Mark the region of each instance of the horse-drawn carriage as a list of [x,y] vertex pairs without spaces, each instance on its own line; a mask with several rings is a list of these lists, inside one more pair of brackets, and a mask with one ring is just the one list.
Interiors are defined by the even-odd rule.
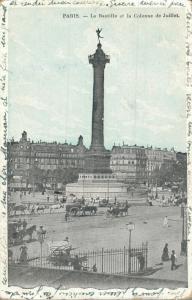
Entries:
[[66,212],[71,215],[74,216],[86,216],[87,213],[89,213],[89,215],[95,215],[97,211],[97,207],[93,205],[88,205],[84,204],[81,202],[76,202],[66,205]]
[[65,241],[62,242],[57,244],[59,245],[52,247],[50,247],[50,254],[47,259],[52,265],[57,266],[62,266],[71,267],[76,270],[81,270],[82,267],[85,262],[87,262],[87,257],[85,256],[72,255],[71,252],[72,251],[75,249],[70,246],[65,244]]
[[116,217],[126,215],[128,215],[128,210],[130,207],[131,206],[127,204],[129,203],[124,203],[126,204],[120,205],[117,204],[111,205],[111,207],[107,210],[106,215],[108,216],[112,216]]

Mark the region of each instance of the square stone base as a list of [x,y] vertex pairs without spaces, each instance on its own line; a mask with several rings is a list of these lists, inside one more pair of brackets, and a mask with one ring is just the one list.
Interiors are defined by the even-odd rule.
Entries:
[[110,156],[111,158],[110,152],[104,149],[103,151],[98,151],[90,150],[86,153],[85,158],[85,172],[88,173],[112,173],[111,169],[110,168]]

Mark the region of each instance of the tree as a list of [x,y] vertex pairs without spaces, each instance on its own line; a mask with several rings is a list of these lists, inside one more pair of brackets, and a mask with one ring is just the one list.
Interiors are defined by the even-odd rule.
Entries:
[[185,160],[180,161],[178,160],[175,162],[170,163],[168,162],[164,162],[160,168],[161,169],[155,169],[152,173],[152,177],[156,182],[158,186],[162,186],[166,184],[164,183],[168,183],[172,186],[173,185],[179,185],[179,186],[182,190],[186,190],[187,182],[187,164]]

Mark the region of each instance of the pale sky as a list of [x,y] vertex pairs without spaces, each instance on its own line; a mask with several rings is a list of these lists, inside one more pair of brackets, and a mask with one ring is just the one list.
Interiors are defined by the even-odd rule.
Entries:
[[[92,66],[88,62],[88,55],[93,54],[96,48],[97,40],[95,31],[97,27],[103,28],[102,34],[104,38],[102,42],[104,52],[110,56],[111,60],[105,69],[105,112],[104,123],[105,145],[109,150],[114,143],[118,144],[123,142],[127,144],[150,145],[170,148],[174,146],[177,151],[185,151],[185,36],[185,11],[180,9],[180,18],[154,18],[150,19],[126,18],[121,19],[103,18],[90,19],[90,13],[99,13],[98,9],[82,9],[52,8],[9,8],[9,114],[8,137],[13,137],[18,140],[23,130],[28,131],[28,137],[33,140],[55,141],[62,142],[66,141],[76,144],[79,134],[83,135],[85,144],[88,148],[91,141],[91,124],[92,102],[93,74]],[[131,13],[156,13],[157,10],[127,8],[119,11],[110,9],[102,10],[105,14],[114,13],[118,14]],[[62,19],[62,13],[80,13],[80,19]],[[163,14],[165,10],[158,9],[159,13]],[[173,8],[167,12],[173,12]],[[89,15],[85,19],[83,15]]]

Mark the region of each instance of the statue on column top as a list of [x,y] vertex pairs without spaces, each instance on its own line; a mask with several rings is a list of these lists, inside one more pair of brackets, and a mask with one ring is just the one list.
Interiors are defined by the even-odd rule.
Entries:
[[100,30],[99,27],[96,31],[99,43],[100,45],[100,39],[103,38],[100,34],[102,30],[102,27]]

